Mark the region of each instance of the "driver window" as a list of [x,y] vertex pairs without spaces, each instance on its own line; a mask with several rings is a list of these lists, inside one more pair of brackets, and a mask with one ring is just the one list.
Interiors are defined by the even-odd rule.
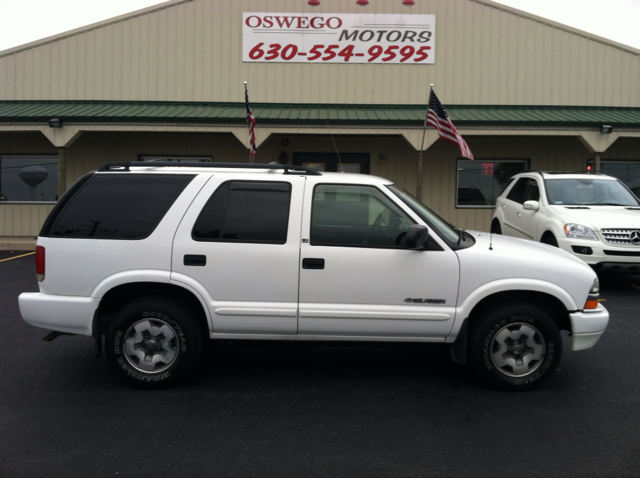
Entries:
[[403,247],[406,230],[414,223],[388,198],[375,187],[347,185],[324,185],[316,185],[314,192],[311,221],[310,241],[312,245],[378,247]]
[[536,180],[532,179],[528,182],[527,192],[526,190],[525,198],[525,202],[531,200],[535,201],[539,201],[540,197],[539,188]]

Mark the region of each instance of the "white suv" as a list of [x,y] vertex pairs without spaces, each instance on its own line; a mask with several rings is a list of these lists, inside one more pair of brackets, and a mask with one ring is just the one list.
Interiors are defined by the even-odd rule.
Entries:
[[525,172],[514,176],[504,191],[497,199],[491,227],[492,232],[541,242],[558,247],[575,255],[596,269],[606,269],[630,271],[640,271],[640,201],[623,183],[613,177],[601,174],[538,172]]
[[416,342],[450,344],[453,359],[462,364],[468,361],[479,378],[498,388],[526,389],[535,387],[556,369],[563,351],[560,330],[570,330],[572,351],[593,347],[605,329],[610,315],[598,301],[598,279],[590,267],[563,251],[525,241],[457,230],[389,181],[368,175],[324,173],[292,166],[203,163],[113,163],[79,179],[60,200],[44,224],[37,243],[36,266],[40,292],[20,294],[20,310],[27,323],[61,333],[94,336],[99,353],[105,340],[108,362],[123,379],[136,386],[154,388],[175,384],[188,375],[198,361],[205,339],[246,340]]

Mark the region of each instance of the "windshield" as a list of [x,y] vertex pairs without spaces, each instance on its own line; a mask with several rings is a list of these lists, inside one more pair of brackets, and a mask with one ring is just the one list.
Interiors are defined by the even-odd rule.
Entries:
[[391,191],[392,191],[428,224],[434,228],[439,235],[451,244],[455,244],[459,242],[461,236],[459,231],[415,198],[409,193],[394,186],[388,186]]
[[545,182],[548,204],[553,205],[608,205],[631,206],[639,206],[640,202],[622,183],[616,180],[611,180],[592,178],[568,179],[547,179]]

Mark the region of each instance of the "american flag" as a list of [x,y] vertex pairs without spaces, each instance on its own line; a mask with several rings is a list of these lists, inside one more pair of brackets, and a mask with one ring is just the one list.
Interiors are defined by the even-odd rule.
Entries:
[[245,98],[247,118],[247,123],[249,127],[250,153],[252,161],[254,157],[257,150],[256,145],[256,140],[254,128],[256,123],[256,120],[252,112],[249,102],[248,95],[247,85],[245,82]]
[[425,123],[435,127],[438,131],[441,138],[454,144],[458,144],[463,157],[473,160],[474,157],[466,143],[455,127],[433,90],[431,90],[427,117]]

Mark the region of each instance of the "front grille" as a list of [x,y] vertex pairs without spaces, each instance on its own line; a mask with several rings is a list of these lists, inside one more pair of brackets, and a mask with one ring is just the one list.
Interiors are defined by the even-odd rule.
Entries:
[[603,236],[608,243],[612,244],[623,245],[640,246],[640,239],[637,237],[640,236],[640,230],[636,229],[602,229]]

